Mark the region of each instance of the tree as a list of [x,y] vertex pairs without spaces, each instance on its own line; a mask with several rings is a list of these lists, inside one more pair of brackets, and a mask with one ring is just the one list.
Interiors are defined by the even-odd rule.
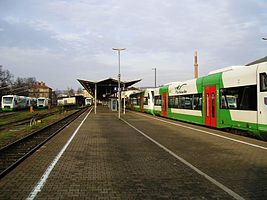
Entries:
[[70,88],[67,89],[68,94],[66,95],[70,96],[68,97],[75,96],[75,92],[74,89]]
[[3,70],[3,66],[1,64],[0,67],[0,97],[9,93],[11,85],[12,85],[12,79],[13,75],[7,70]]
[[77,90],[77,94],[83,94],[83,91],[81,87],[80,86]]
[[14,83],[12,89],[13,93],[19,95],[25,96],[29,96],[29,89],[33,87],[36,83],[36,79],[33,77],[26,78],[22,78],[18,77]]

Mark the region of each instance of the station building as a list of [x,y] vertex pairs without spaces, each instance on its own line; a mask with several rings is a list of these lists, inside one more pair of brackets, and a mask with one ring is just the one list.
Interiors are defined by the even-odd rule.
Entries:
[[39,97],[43,97],[47,98],[52,99],[52,88],[48,87],[45,83],[46,82],[41,81],[40,82],[36,82],[36,83],[33,87],[29,89],[29,96],[32,97],[38,98]]

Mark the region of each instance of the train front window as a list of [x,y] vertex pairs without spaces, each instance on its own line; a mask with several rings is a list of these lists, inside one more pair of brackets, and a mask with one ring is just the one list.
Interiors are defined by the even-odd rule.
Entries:
[[40,99],[38,100],[39,104],[43,104],[44,103],[44,99]]
[[265,73],[261,73],[260,76],[260,91],[262,92],[266,92],[267,90],[267,74]]
[[3,97],[3,103],[8,104],[12,103],[13,97]]

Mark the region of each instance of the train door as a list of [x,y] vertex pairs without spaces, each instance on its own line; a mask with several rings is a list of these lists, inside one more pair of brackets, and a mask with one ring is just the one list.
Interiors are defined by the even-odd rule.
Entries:
[[206,87],[205,88],[205,93],[204,91],[205,97],[205,107],[204,105],[205,111],[204,110],[205,115],[205,125],[208,126],[212,127],[216,127],[216,86],[208,86]]
[[162,95],[162,116],[165,117],[167,116],[167,99],[166,92],[163,92]]

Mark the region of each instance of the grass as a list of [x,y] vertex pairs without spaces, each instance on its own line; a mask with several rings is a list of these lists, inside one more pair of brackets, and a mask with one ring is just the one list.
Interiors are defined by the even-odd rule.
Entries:
[[19,120],[24,120],[22,119],[33,117],[35,115],[39,114],[43,114],[53,111],[54,111],[58,108],[54,108],[50,110],[45,109],[43,110],[35,110],[34,112],[30,113],[30,112],[25,110],[21,111],[18,111],[13,114],[5,116],[6,117],[1,117],[0,120],[1,118],[0,122],[0,126],[6,125],[6,124],[18,121]]
[[[30,127],[30,123],[8,128],[4,130],[0,130],[0,148],[21,138],[40,128],[44,126],[52,123],[63,118],[72,113],[76,111],[74,110],[70,110],[72,111],[63,111],[47,117],[39,121],[36,121],[36,124],[35,124]],[[3,120],[3,122],[1,118],[1,122],[0,125],[6,124],[10,122],[11,122],[11,120],[15,121],[32,116],[37,113],[42,114],[47,112],[51,112],[53,110],[47,111],[49,110],[39,110],[32,113],[27,112],[29,111],[24,111],[18,112],[13,116],[13,115],[10,117],[14,119],[10,119],[9,115],[6,119]]]

